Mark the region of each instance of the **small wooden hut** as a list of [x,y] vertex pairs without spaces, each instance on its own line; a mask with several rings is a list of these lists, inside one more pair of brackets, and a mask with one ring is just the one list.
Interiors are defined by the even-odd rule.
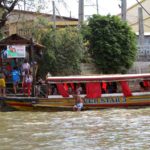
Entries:
[[[12,69],[15,65],[16,66],[19,68],[20,68],[25,58],[26,59],[31,63],[29,64],[31,64],[34,77],[36,76],[36,74],[38,66],[38,62],[42,56],[42,51],[43,51],[45,47],[43,45],[36,43],[31,39],[27,39],[18,35],[19,34],[14,34],[6,38],[1,40],[0,43],[0,67],[6,75],[7,76],[9,70],[8,69],[8,63]],[[8,53],[8,50],[10,50],[10,47],[14,49],[15,49],[15,54],[13,53]],[[11,77],[10,79],[9,74],[6,78],[6,82],[9,83],[11,82]]]

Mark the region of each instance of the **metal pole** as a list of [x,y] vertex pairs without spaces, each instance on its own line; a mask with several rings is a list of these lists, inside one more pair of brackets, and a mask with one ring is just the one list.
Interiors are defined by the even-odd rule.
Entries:
[[26,1],[24,0],[24,12],[26,9]]
[[[140,49],[142,50],[143,49],[144,41],[144,31],[143,18],[143,12],[141,7],[138,8],[138,12],[139,26],[139,41]],[[144,52],[145,55],[140,58],[142,62],[143,61],[146,61],[146,53]],[[143,66],[139,65],[139,73],[141,73],[142,72],[141,67]]]
[[84,0],[79,0],[79,14],[78,12],[79,20],[79,26],[83,23],[84,19]]
[[53,27],[55,30],[56,26],[56,18],[55,7],[55,3],[56,2],[52,1],[53,11]]
[[143,12],[141,7],[138,8],[139,24],[139,44],[142,46],[144,43],[144,31],[143,18]]
[[99,13],[99,7],[98,0],[96,0],[97,13],[98,15]]
[[123,21],[126,21],[126,13],[127,5],[126,0],[121,0],[121,16]]

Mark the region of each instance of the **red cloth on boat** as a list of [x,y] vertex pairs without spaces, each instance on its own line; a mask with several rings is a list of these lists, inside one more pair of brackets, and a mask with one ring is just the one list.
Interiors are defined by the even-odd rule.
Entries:
[[107,86],[106,82],[102,82],[102,88],[104,91],[105,93],[107,90]]
[[88,82],[90,83],[86,83],[86,93],[88,98],[96,98],[101,97],[101,87],[99,82],[92,83]]
[[64,83],[64,88],[67,92],[68,91],[68,87],[67,83]]
[[72,90],[75,91],[75,88],[73,83],[70,83]]
[[64,97],[69,97],[69,95],[67,91],[65,89],[63,85],[64,84],[59,83],[55,85],[57,85],[58,92]]
[[123,94],[125,95],[123,96],[132,96],[132,94],[128,85],[126,81],[120,81],[121,86]]
[[144,82],[144,87],[149,87],[150,85],[149,81],[147,80],[142,81]]

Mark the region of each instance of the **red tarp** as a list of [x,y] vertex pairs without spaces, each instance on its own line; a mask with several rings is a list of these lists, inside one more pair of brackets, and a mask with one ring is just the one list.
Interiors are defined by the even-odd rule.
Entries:
[[96,98],[101,97],[101,90],[100,83],[98,82],[92,83],[88,82],[90,83],[86,83],[86,93],[88,98]]
[[73,83],[70,83],[70,85],[72,89],[72,91],[75,91],[75,88]]
[[132,94],[129,87],[127,82],[125,81],[120,81],[121,86],[123,94],[125,95],[123,96],[132,96]]
[[149,87],[150,85],[149,81],[147,80],[142,81],[144,82],[144,87]]
[[63,85],[66,92],[67,90],[68,92],[68,87],[67,83],[63,83],[65,84]]
[[107,91],[107,86],[106,82],[102,82],[102,90],[105,94]]
[[57,87],[59,94],[60,94],[64,97],[69,97],[69,95],[67,91],[65,89],[63,85],[64,84],[58,83],[57,85],[56,83]]

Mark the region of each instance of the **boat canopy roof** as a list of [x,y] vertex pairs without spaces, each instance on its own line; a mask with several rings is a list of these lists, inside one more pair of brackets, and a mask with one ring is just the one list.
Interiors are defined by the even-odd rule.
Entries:
[[118,74],[102,75],[96,75],[80,76],[52,76],[47,78],[47,81],[55,83],[67,82],[71,83],[69,82],[97,82],[97,81],[101,82],[103,81],[108,82],[113,81],[111,82],[116,81],[131,80],[135,79],[134,80],[140,79],[143,80],[150,80],[150,73],[145,73],[147,74]]

